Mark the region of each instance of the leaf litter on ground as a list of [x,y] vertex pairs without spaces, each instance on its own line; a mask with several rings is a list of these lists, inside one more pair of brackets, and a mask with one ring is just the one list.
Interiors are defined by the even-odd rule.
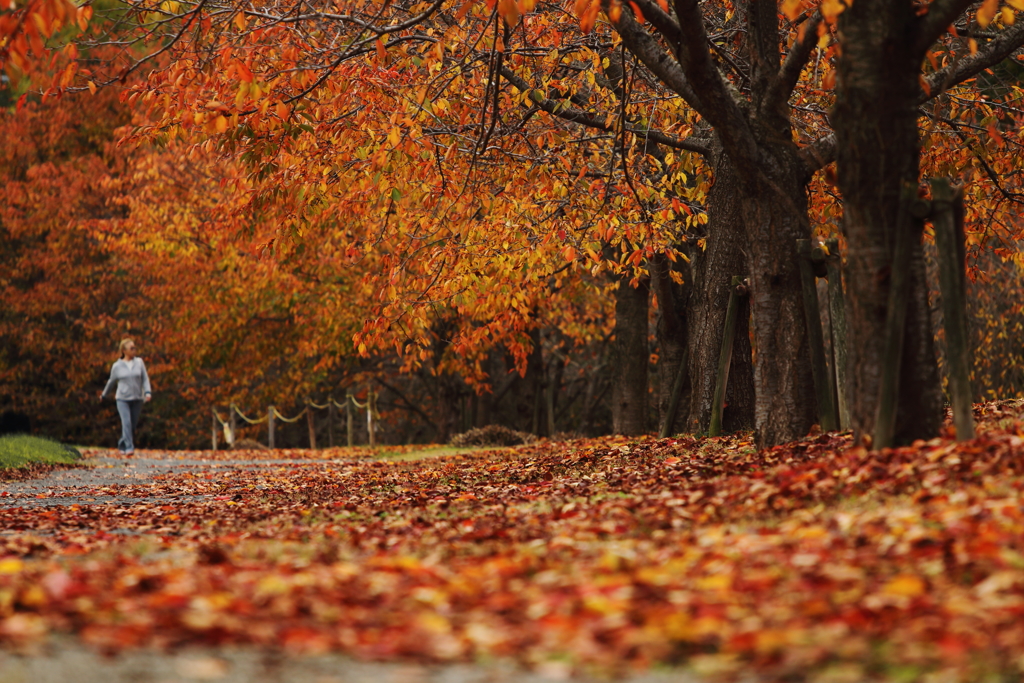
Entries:
[[[1021,676],[1024,658],[1024,401],[978,405],[979,437],[959,444],[947,437],[875,453],[852,445],[847,434],[825,434],[757,453],[748,437],[644,439],[604,438],[532,445],[413,461],[379,459],[367,451],[218,452],[216,463],[266,461],[258,467],[189,468],[157,476],[153,482],[112,487],[121,499],[179,494],[180,503],[0,508],[0,641],[7,648],[30,648],[51,633],[70,633],[107,652],[143,646],[170,648],[191,644],[251,644],[300,652],[340,651],[371,660],[473,661],[501,656],[533,667],[560,660],[582,672],[683,664],[705,676],[727,679],[751,671],[766,679],[916,680],[939,674],[950,680]],[[204,453],[153,453],[166,458],[210,458]]]

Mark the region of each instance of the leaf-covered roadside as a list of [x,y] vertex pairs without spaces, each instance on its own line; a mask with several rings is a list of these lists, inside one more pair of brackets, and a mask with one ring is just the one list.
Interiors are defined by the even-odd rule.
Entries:
[[201,495],[174,505],[100,505],[0,510],[0,626],[6,646],[25,647],[52,631],[68,631],[109,650],[149,644],[172,646],[194,642],[253,643],[301,650],[342,650],[367,658],[407,657],[444,660],[510,655],[528,664],[563,658],[584,669],[685,662],[704,673],[756,670],[766,676],[916,678],[936,669],[967,681],[992,673],[1018,677],[1024,666],[1024,428],[1015,405],[983,408],[987,426],[977,440],[961,445],[941,439],[873,454],[830,435],[757,453],[741,438],[644,440],[600,439],[403,463],[367,459],[273,461],[245,470],[190,471],[145,485],[117,487],[118,496]]

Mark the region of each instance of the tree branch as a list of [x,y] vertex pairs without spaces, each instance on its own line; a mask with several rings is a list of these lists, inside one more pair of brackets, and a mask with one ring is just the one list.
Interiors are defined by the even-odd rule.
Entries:
[[928,12],[921,19],[917,29],[917,36],[914,43],[914,49],[917,54],[922,55],[954,21],[965,10],[971,5],[971,0],[933,0],[928,6]]
[[805,27],[803,37],[795,43],[786,58],[777,76],[765,97],[764,108],[779,107],[786,102],[796,85],[802,72],[804,66],[807,62],[818,40],[817,30],[822,18],[820,11],[815,11],[808,20]]
[[[1004,30],[972,56],[961,59],[933,73],[925,78],[925,86],[920,94],[919,104],[922,104],[944,93],[952,87],[969,79],[984,70],[998,64],[1024,45],[1024,22],[1019,22]],[[800,154],[810,173],[816,172],[836,159],[836,143],[834,134],[830,134],[803,149]]]
[[[679,63],[669,54],[664,51],[658,41],[638,23],[632,13],[622,10],[619,21],[615,25],[616,30],[625,43],[630,52],[644,63],[661,82],[684,99],[691,107],[705,117],[705,108],[703,102],[689,82]],[[645,12],[650,0],[640,0],[641,11]]]
[[711,60],[704,20],[697,0],[675,0],[675,7],[679,25],[687,28],[681,32],[681,40],[678,46],[678,59],[688,80],[704,101],[707,119],[716,130],[726,152],[738,169],[758,169],[756,144],[744,114],[728,83]]
[[[711,61],[702,17],[695,0],[677,0],[677,14],[680,18],[680,26],[687,26],[688,30],[680,31],[679,60],[675,60],[663,50],[656,40],[639,25],[631,11],[623,10],[614,26],[628,49],[656,75],[664,84],[679,94],[704,118],[714,127],[726,150],[739,168],[757,169],[757,149],[745,117],[725,80]],[[646,18],[647,7],[654,6],[650,0],[635,0]],[[689,13],[679,14],[680,6]],[[695,49],[698,57],[690,58]]]
[[946,67],[937,71],[925,78],[926,92],[922,93],[920,102],[922,103],[934,98],[956,85],[1001,62],[1024,44],[1024,20],[1002,31],[992,40],[979,49],[974,55],[958,60]]
[[[565,101],[555,100],[542,96],[524,80],[509,69],[503,66],[500,74],[521,92],[532,93],[531,98],[538,108],[554,116],[595,129],[611,132],[615,132],[615,126],[611,126],[592,115],[574,107],[565,105]],[[677,149],[691,151],[705,156],[710,154],[710,147],[691,140],[678,138],[656,131],[636,128],[627,124],[624,130],[656,143]]]

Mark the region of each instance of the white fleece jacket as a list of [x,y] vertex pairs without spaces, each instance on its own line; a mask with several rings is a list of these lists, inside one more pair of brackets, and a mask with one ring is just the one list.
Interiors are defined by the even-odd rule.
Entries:
[[115,398],[119,400],[142,400],[147,395],[151,394],[151,386],[144,362],[141,357],[135,357],[130,361],[123,359],[117,360],[112,367],[110,378],[103,391],[102,396],[106,397],[113,388],[117,386]]

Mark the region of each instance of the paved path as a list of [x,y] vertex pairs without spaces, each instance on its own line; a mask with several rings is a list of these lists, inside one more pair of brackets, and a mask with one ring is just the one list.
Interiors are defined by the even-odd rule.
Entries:
[[[570,679],[568,670],[555,663],[537,671],[525,671],[509,663],[438,665],[360,662],[342,655],[294,656],[252,648],[191,648],[172,653],[133,649],[113,657],[105,657],[68,636],[57,636],[35,651],[16,653],[0,649],[0,683],[190,683],[200,681],[218,681],[224,683],[545,683]],[[286,466],[304,467],[333,461],[313,459],[263,459],[241,460],[159,457],[140,451],[133,458],[94,456],[84,461],[92,467],[57,470],[39,479],[0,483],[0,508],[105,505],[148,505],[208,499],[213,495],[137,495],[106,494],[100,489],[116,486],[146,487],[165,475],[188,471],[201,472],[241,470]],[[633,683],[700,683],[692,675],[680,672],[661,672],[632,675],[613,679]],[[609,680],[576,677],[573,681]],[[0,534],[24,532],[0,529]]]
[[[482,665],[423,665],[403,663],[373,663],[356,661],[340,655],[288,656],[248,648],[194,649],[173,653],[146,651],[130,651],[114,657],[104,657],[70,640],[55,641],[46,651],[28,655],[17,655],[0,650],[0,683],[194,683],[204,681],[227,683],[546,683],[569,680],[579,683],[596,679],[569,678],[567,671],[555,664],[542,671],[528,672],[506,663]],[[691,676],[680,673],[659,672],[629,677],[629,683],[699,683]]]

